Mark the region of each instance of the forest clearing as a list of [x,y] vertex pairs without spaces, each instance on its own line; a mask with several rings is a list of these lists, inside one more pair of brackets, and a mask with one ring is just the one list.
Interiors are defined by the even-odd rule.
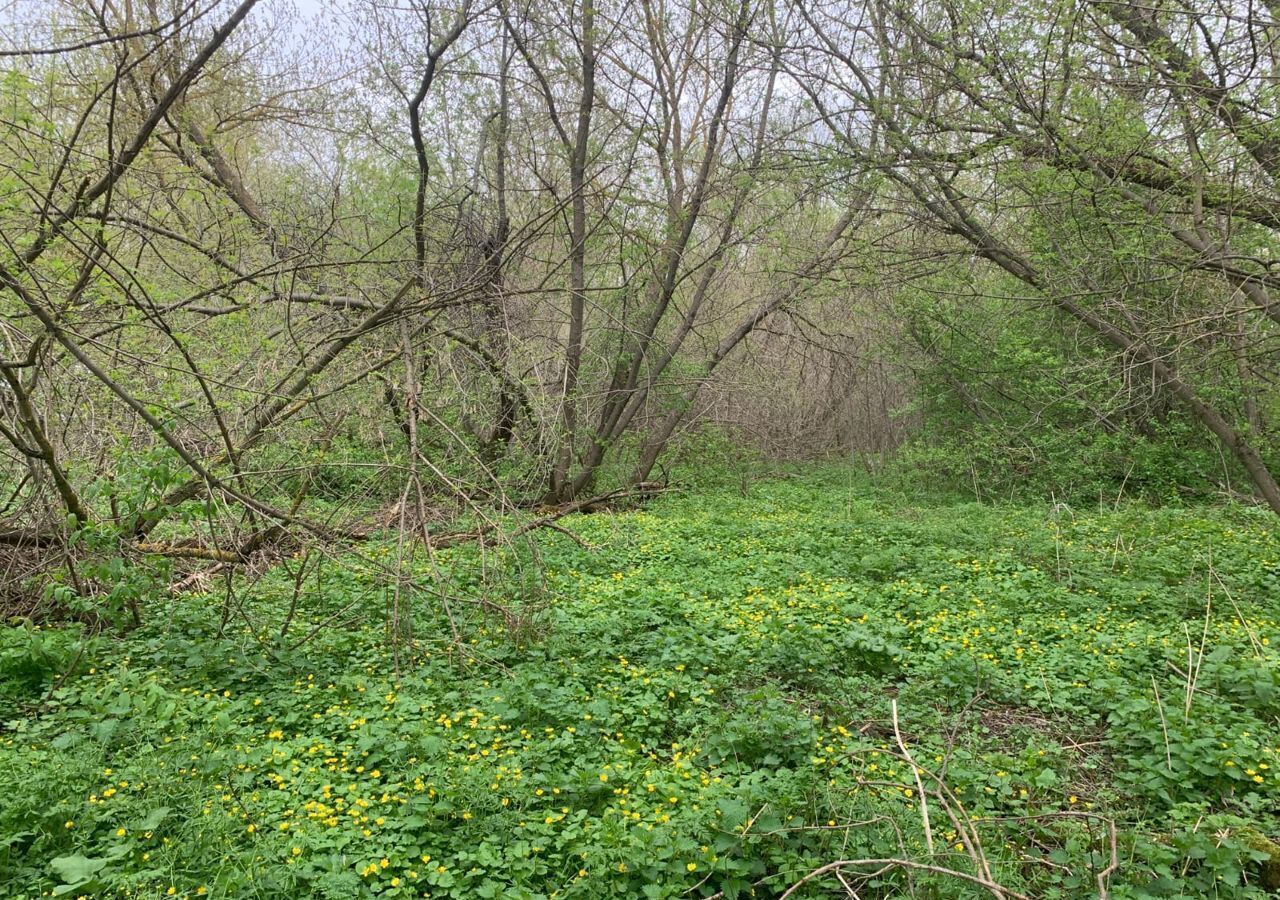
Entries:
[[16,0],[0,5],[0,897],[917,899],[1258,898],[1280,892],[1280,4],[1239,0]]

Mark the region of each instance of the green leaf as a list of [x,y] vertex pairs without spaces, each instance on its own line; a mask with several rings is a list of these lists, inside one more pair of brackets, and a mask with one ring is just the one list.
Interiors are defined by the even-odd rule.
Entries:
[[80,854],[58,857],[51,861],[50,866],[54,872],[62,878],[68,888],[78,886],[92,879],[110,860],[106,858],[88,858]]
[[153,830],[159,826],[168,815],[170,811],[170,807],[159,807],[150,811],[141,821],[138,825],[138,829],[144,831]]
[[1035,785],[1042,788],[1051,788],[1059,783],[1059,778],[1054,770],[1046,768],[1037,774],[1034,780]]

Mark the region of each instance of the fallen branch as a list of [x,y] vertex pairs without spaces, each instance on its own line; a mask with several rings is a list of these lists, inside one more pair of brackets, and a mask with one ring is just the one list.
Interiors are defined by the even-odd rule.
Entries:
[[884,858],[868,858],[864,859],[840,860],[828,863],[812,871],[793,884],[780,896],[779,900],[785,900],[790,897],[805,884],[828,873],[836,873],[845,868],[872,866],[879,866],[881,872],[894,868],[901,868],[929,872],[959,879],[981,886],[992,892],[996,897],[1003,898],[1007,897],[1016,900],[1031,900],[1028,896],[1012,890],[992,881],[960,871],[941,866],[904,859]]
[[[502,537],[509,541],[541,527],[552,527],[555,522],[575,513],[595,511],[605,507],[614,501],[633,496],[649,497],[670,489],[656,482],[643,482],[632,486],[617,489],[585,499],[551,507],[549,512],[518,527]],[[487,523],[479,528],[461,532],[447,533],[431,539],[430,544],[433,548],[440,549],[471,541],[485,541],[500,528],[497,523]]]
[[207,547],[195,545],[187,546],[154,542],[140,542],[134,546],[138,552],[150,555],[156,555],[169,558],[185,558],[209,560],[224,563],[241,562],[243,558],[238,551],[225,549],[217,547]]
[[34,548],[41,548],[57,546],[64,542],[65,536],[61,531],[54,529],[28,528],[6,528],[0,530],[0,545],[17,547]]
[[934,845],[928,807],[927,796],[920,775],[920,770],[908,749],[902,737],[900,730],[896,699],[892,699],[890,703],[894,736],[898,746],[911,768],[917,788],[924,834],[927,848],[931,855],[934,851]]

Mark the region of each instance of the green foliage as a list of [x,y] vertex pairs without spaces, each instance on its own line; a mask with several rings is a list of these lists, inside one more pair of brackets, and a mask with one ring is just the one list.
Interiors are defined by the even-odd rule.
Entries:
[[85,648],[92,643],[69,629],[64,630],[36,627],[27,622],[0,630],[0,703],[15,709],[20,704],[33,703],[61,676],[71,670],[73,675],[88,666],[83,661]]
[[[1110,432],[1099,429],[1024,431],[1012,442],[1005,428],[977,425],[960,432],[908,444],[891,463],[890,472],[901,483],[923,480],[985,501],[1041,498],[1080,505],[1110,503],[1125,497],[1176,505],[1187,500],[1207,500],[1222,474],[1223,460],[1184,419],[1176,419],[1159,428],[1157,437],[1148,437],[1128,431]],[[1237,479],[1236,485],[1243,489],[1248,483]],[[1239,479],[1233,466],[1226,471]]]
[[[1226,486],[1247,490],[1248,478],[1143,368],[1113,354],[1095,340],[1064,334],[1054,314],[997,298],[1018,289],[1006,279],[964,272],[939,274],[929,288],[911,292],[900,298],[911,343],[902,356],[915,369],[920,393],[914,408],[922,423],[913,441],[892,460],[891,470],[904,486],[917,479],[983,500],[1046,499],[1079,505],[1136,497],[1165,503],[1204,499]],[[1236,402],[1239,386],[1228,381],[1202,389],[1226,410]],[[936,299],[935,295],[973,294],[970,303]]]
[[[814,867],[836,858],[926,856],[912,773],[895,754],[890,698],[915,758],[943,776],[973,819],[998,881],[1037,898],[1088,896],[1109,856],[1099,816],[1116,820],[1122,865],[1112,878],[1113,897],[1260,897],[1267,836],[1280,831],[1280,735],[1275,718],[1280,632],[1273,601],[1280,572],[1280,540],[1271,517],[1245,508],[1150,509],[1125,502],[1094,513],[896,497],[843,469],[666,498],[643,511],[564,520],[595,551],[555,534],[538,549],[545,579],[530,580],[528,551],[485,552],[493,601],[543,607],[539,628],[517,644],[498,617],[459,610],[468,652],[459,653],[435,604],[411,604],[414,643],[391,648],[383,621],[380,561],[396,551],[392,540],[309,579],[293,631],[281,640],[277,625],[294,583],[279,569],[240,589],[246,616],[218,637],[218,596],[154,599],[144,627],[81,651],[74,633],[11,627],[0,644],[4,688],[23,703],[0,735],[0,892],[144,896],[631,897],[774,896]],[[983,897],[978,888],[925,872],[911,883],[919,896]],[[461,584],[481,569],[477,550],[460,546],[435,561]],[[952,825],[935,820],[941,863],[969,870]],[[903,875],[886,871],[866,894],[893,897],[908,889]]]
[[300,435],[295,439],[273,443],[254,454],[254,467],[269,474],[262,479],[261,489],[265,495],[278,497],[288,503],[305,485],[307,496],[322,503],[350,501],[353,497],[364,503],[392,500],[395,493],[394,485],[389,484],[381,464],[364,443],[345,435],[339,435],[326,444],[317,441],[314,435]]

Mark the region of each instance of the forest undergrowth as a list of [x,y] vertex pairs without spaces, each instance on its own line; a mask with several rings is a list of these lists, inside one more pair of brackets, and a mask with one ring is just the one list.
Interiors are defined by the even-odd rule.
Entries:
[[[455,547],[414,564],[466,578],[480,563],[508,574],[479,593],[482,602],[450,606],[457,642],[439,602],[391,596],[377,568],[402,550],[393,534],[300,576],[295,558],[251,579],[212,580],[203,591],[156,599],[143,625],[123,635],[11,619],[0,644],[0,895],[166,897],[783,897],[968,897],[1262,897],[1280,887],[1280,705],[1280,540],[1272,513],[1242,506],[986,505],[890,492],[845,469],[809,469],[788,477],[659,497],[641,508],[568,517],[528,547]],[[228,583],[235,592],[233,615],[221,623]]]

